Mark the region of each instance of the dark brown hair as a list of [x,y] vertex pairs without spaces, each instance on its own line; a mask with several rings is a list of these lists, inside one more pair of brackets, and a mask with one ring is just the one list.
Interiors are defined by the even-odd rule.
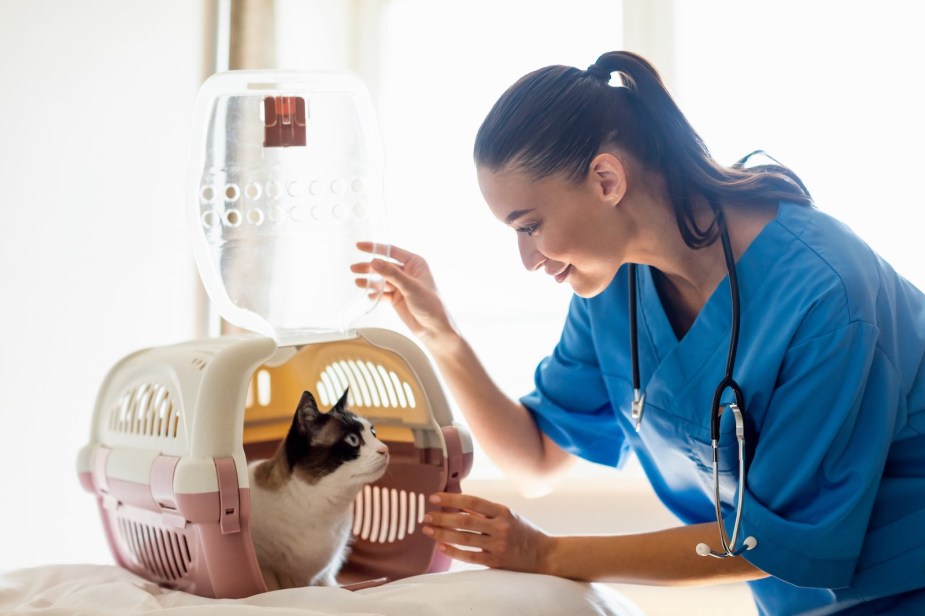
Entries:
[[[663,175],[681,235],[687,245],[697,249],[714,243],[719,233],[720,201],[786,200],[811,206],[813,200],[800,179],[790,169],[776,163],[744,168],[744,160],[728,168],[717,163],[665,88],[656,70],[643,58],[626,50],[604,53],[587,71],[567,66],[548,66],[526,75],[509,88],[493,106],[479,129],[473,153],[477,165],[495,171],[510,165],[539,179],[559,172],[576,182],[586,177],[593,157],[611,148],[626,152],[638,163]],[[696,223],[693,202],[698,196],[707,199],[717,216],[705,230]],[[611,86],[608,76],[616,71],[622,83]]]

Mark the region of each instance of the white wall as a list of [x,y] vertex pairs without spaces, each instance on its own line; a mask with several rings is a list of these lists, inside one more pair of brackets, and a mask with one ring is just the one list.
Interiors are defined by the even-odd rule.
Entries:
[[843,0],[778,0],[773,3],[731,0],[702,0],[697,3],[676,1],[675,44],[678,101],[717,159],[727,165],[755,148],[763,148],[798,173],[811,191],[819,208],[843,220],[910,281],[925,290],[925,258],[921,238],[925,214],[925,199],[920,180],[925,162],[925,81],[921,78],[925,41],[920,32],[925,21],[925,6],[922,2]]
[[0,570],[51,562],[111,562],[92,497],[78,486],[75,456],[89,436],[90,418],[97,390],[109,367],[129,351],[193,337],[196,273],[186,238],[184,200],[192,102],[201,78],[202,2],[185,0],[146,2],[46,0],[0,0],[0,293]]

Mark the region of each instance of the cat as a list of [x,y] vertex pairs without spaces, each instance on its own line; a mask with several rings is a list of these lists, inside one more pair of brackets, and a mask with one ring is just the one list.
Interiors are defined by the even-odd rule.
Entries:
[[347,409],[347,390],[328,413],[320,412],[312,394],[306,391],[302,394],[287,435],[271,458],[252,462],[248,466],[252,507],[251,530],[259,566],[268,590],[313,585],[337,586],[336,576],[346,559],[353,523],[352,503],[364,486],[383,476],[389,461],[388,447],[378,439],[371,423]]

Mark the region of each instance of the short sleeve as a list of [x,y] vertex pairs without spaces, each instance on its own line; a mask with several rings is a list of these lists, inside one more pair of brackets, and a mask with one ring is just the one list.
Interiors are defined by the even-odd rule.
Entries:
[[519,400],[529,410],[540,429],[566,451],[593,462],[610,466],[620,466],[629,447],[616,420],[597,358],[586,300],[575,296],[571,303],[567,319],[560,339],[552,354],[541,361],[535,373],[535,390]]
[[[873,325],[856,321],[796,344],[788,350],[749,466],[742,515],[742,537],[755,536],[759,545],[745,554],[749,561],[767,573],[792,584],[805,587],[838,588],[850,585],[861,550],[893,435],[900,389],[897,374],[887,357],[877,349],[878,330]],[[732,516],[726,518],[727,529],[732,530]]]

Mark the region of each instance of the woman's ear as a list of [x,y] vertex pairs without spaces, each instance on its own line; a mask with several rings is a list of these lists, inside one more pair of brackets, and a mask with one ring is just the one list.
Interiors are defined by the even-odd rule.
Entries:
[[611,206],[619,204],[626,192],[627,181],[625,165],[613,154],[603,152],[593,158],[589,167],[589,177],[598,196]]

